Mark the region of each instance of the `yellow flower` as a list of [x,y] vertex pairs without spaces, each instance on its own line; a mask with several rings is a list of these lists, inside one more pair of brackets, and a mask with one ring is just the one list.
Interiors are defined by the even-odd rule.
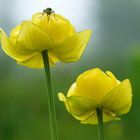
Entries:
[[108,71],[105,73],[98,68],[96,68],[85,72],[79,76],[78,77],[76,81],[70,88],[66,97],[61,93],[58,94],[59,100],[64,102],[69,113],[78,120],[85,124],[97,124],[97,118],[96,109],[99,108],[102,110],[103,114],[103,121],[106,122],[113,120],[118,120],[120,115],[128,113],[130,109],[132,102],[132,91],[130,81],[127,79],[121,82],[115,78],[115,77],[112,73]]
[[48,50],[49,59],[49,63],[54,66],[57,61],[61,61],[67,63],[77,61],[81,56],[89,40],[91,34],[91,30],[86,30],[77,33],[74,28],[69,21],[60,15],[56,14],[54,17],[53,13],[48,20],[47,14],[42,15],[42,13],[37,13],[35,14],[34,14],[31,21],[24,21],[19,25],[13,29],[11,33],[9,39],[7,36],[4,31],[0,28],[0,38],[2,46],[2,48],[5,52],[8,55],[14,59],[20,64],[31,68],[42,68],[44,67],[42,57],[42,51],[44,50]]

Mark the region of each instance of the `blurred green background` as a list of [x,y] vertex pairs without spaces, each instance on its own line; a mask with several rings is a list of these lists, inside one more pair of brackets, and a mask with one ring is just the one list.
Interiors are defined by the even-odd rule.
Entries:
[[[87,125],[82,125],[70,116],[62,103],[58,101],[57,94],[60,91],[66,93],[71,84],[75,81],[76,77],[81,73],[91,68],[98,67],[105,71],[108,70],[112,71],[118,79],[122,80],[128,78],[131,80],[133,89],[133,106],[131,110],[128,114],[123,116],[121,121],[116,121],[105,124],[105,134],[106,140],[140,140],[140,134],[139,132],[140,128],[140,79],[139,81],[140,75],[140,0],[68,0],[70,1],[62,0],[57,1],[45,0],[40,1],[36,0],[26,0],[22,1],[14,0],[0,0],[0,27],[4,29],[9,34],[11,29],[25,19],[30,19],[32,14],[38,11],[41,11],[47,7],[52,7],[56,12],[61,14],[70,19],[78,31],[89,28],[94,30],[94,31],[89,44],[85,52],[82,57],[78,62],[70,64],[65,64],[59,63],[56,67],[51,69],[52,76],[54,87],[54,92],[56,100],[57,117],[59,136],[59,140],[97,140],[98,138],[97,126]],[[7,56],[0,47],[0,140],[49,140],[50,138],[47,101],[44,75],[44,71],[42,70],[29,69],[16,64],[14,60]]]

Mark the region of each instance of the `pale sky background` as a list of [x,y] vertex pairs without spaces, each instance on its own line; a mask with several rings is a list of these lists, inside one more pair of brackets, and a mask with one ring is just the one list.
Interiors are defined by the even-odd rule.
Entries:
[[[27,20],[31,18],[32,14],[36,12],[40,12],[44,9],[48,7],[51,7],[55,12],[60,14],[64,16],[69,19],[76,28],[77,30],[81,30],[85,28],[91,28],[93,27],[93,23],[89,22],[92,20],[90,19],[92,16],[94,23],[94,30],[97,23],[97,17],[99,5],[97,0],[0,0],[0,10],[1,8],[0,17],[0,27],[2,27],[7,30],[6,24],[7,26],[9,21],[12,21],[13,23],[14,24],[9,27],[11,28],[15,26],[21,22],[23,20]],[[92,9],[92,14],[91,12]]]

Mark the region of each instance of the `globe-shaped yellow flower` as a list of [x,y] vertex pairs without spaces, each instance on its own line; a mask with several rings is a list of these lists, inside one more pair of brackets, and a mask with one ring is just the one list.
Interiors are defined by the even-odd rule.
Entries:
[[31,21],[24,21],[19,25],[13,29],[11,33],[9,39],[7,36],[4,31],[0,28],[0,38],[2,46],[2,48],[5,52],[8,55],[14,59],[20,64],[31,68],[44,68],[42,56],[42,51],[46,50],[48,51],[49,61],[50,64],[54,66],[57,61],[61,61],[66,63],[73,62],[78,60],[82,54],[85,48],[86,47],[91,34],[91,30],[85,30],[81,32],[75,32],[75,30],[72,24],[65,18],[60,15],[56,14],[55,17],[53,14],[48,18],[47,14],[42,15],[42,13],[38,13],[34,14]]
[[106,122],[113,120],[118,120],[120,115],[125,114],[129,112],[132,102],[132,91],[130,81],[127,79],[121,82],[115,78],[115,77],[112,73],[108,71],[105,73],[98,68],[94,68],[96,69],[92,69],[85,72],[79,76],[78,77],[76,81],[70,88],[66,97],[61,93],[58,94],[59,99],[64,102],[69,113],[78,120],[82,123],[87,124],[97,124],[98,122],[97,118],[96,109],[99,108],[102,110],[103,117],[103,121]]

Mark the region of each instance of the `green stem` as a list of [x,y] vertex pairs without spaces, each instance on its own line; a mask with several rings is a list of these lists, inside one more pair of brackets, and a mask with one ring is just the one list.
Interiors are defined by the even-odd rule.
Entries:
[[103,123],[103,119],[102,110],[99,108],[97,108],[96,111],[97,112],[98,124],[99,138],[99,140],[104,140],[104,136]]
[[58,140],[57,129],[56,113],[55,108],[55,104],[54,97],[52,89],[51,77],[50,70],[49,59],[48,55],[48,51],[46,50],[45,49],[42,53],[44,65],[45,74],[46,80],[47,90],[48,104],[49,114],[50,126],[51,136],[51,140]]

